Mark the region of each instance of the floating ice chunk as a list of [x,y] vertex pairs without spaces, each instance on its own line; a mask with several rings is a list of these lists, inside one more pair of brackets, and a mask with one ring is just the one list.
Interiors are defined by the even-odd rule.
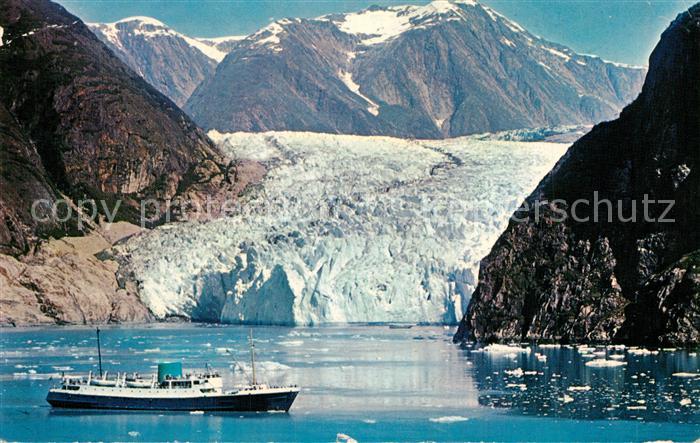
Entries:
[[559,344],[539,344],[538,347],[544,349],[556,349],[561,348],[561,345]]
[[583,392],[588,391],[592,388],[589,386],[585,385],[583,386],[570,386],[566,389],[569,391],[574,392]]
[[515,383],[509,383],[505,385],[508,388],[516,388],[521,390],[522,391],[528,390],[527,389],[527,385],[520,383],[521,384]]
[[642,348],[638,348],[634,347],[628,349],[627,352],[632,355],[646,356],[649,355],[655,355],[659,353],[659,351],[653,351],[648,349]]
[[196,410],[194,411],[190,411],[190,415],[203,415],[204,413],[204,411],[200,410]]
[[452,423],[461,422],[469,420],[469,418],[461,416],[442,416],[444,417],[430,418],[429,421],[436,423]]
[[678,373],[674,373],[671,375],[675,377],[686,378],[691,378],[700,377],[700,373],[683,372],[679,372]]
[[625,407],[628,410],[646,410],[647,408],[646,406],[642,405],[633,405]]
[[561,398],[559,399],[563,402],[561,403],[569,403],[574,401],[574,398],[566,394],[563,394],[565,395]]
[[231,353],[231,350],[227,348],[219,347],[218,346],[215,350],[216,353],[221,354],[226,354]]
[[140,436],[140,432],[136,431],[129,431],[128,434],[130,437],[135,438]]
[[684,398],[679,401],[679,404],[682,406],[687,406],[692,404],[692,400],[689,398]]
[[377,420],[373,419],[363,419],[362,422],[368,424],[376,424],[377,422]]
[[590,367],[598,368],[611,367],[617,367],[627,365],[627,363],[622,361],[614,360],[598,359],[585,362],[585,366]]
[[71,371],[75,369],[70,366],[52,366],[52,368],[58,371]]
[[285,340],[287,341],[282,341],[278,342],[279,345],[283,346],[292,347],[296,347],[301,346],[305,343],[304,342],[303,340]]
[[625,356],[622,354],[612,354],[614,355],[609,355],[610,360],[611,359],[618,360],[624,360]]
[[522,368],[516,368],[518,369],[510,370],[504,370],[504,372],[505,374],[517,377],[519,377],[523,376],[524,372]]
[[529,354],[531,351],[531,349],[527,347],[525,348],[518,346],[498,344],[492,344],[483,348],[483,352],[494,354],[502,354],[521,353],[525,353]]

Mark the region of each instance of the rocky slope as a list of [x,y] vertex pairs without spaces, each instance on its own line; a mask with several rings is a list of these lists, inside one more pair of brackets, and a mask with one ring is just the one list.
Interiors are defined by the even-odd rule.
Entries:
[[[1,0],[0,5],[0,79],[0,235],[0,273],[2,277],[2,323],[19,324],[41,322],[89,322],[149,319],[150,314],[124,282],[117,282],[115,265],[96,260],[94,246],[87,253],[75,244],[83,240],[63,236],[98,235],[104,228],[94,219],[78,223],[77,206],[80,199],[97,199],[102,218],[109,212],[117,219],[140,223],[140,200],[151,199],[160,205],[148,204],[146,215],[152,225],[165,221],[166,201],[175,198],[195,204],[210,199],[234,198],[250,179],[261,176],[259,167],[230,163],[192,121],[175,104],[144,81],[115,56],[82,22],[54,3],[42,0]],[[190,206],[173,204],[173,219],[187,214]],[[58,217],[51,217],[55,202],[60,201]],[[108,247],[112,241],[101,240],[102,247]],[[62,217],[69,208],[73,216]],[[38,217],[31,216],[32,207]]]
[[[641,94],[615,121],[598,125],[574,145],[528,199],[517,217],[526,221],[512,221],[481,265],[479,283],[455,340],[474,339],[488,341],[542,339],[564,341],[619,341],[657,345],[698,343],[700,327],[700,295],[698,291],[698,251],[700,247],[700,173],[700,8],[699,3],[677,18],[665,32],[651,56],[649,73]],[[534,207],[537,201],[550,201],[537,218]],[[598,223],[595,219],[595,199],[612,201],[598,205]],[[668,205],[659,201],[675,201],[673,208],[665,215]],[[649,203],[645,219],[644,197],[657,203]],[[638,221],[623,222],[619,212],[626,221],[635,213]],[[573,205],[579,199],[589,200],[590,204]],[[561,222],[563,210],[570,216]],[[575,209],[578,221],[574,221],[571,215]]]
[[77,221],[73,218],[63,225],[45,216],[51,213],[44,208],[36,212],[39,218],[32,217],[32,203],[37,200],[46,200],[52,206],[61,197],[59,192],[51,183],[35,146],[24,132],[15,118],[1,102],[0,105],[0,220],[0,254],[21,254],[30,250],[31,245],[35,244],[40,236],[46,237],[56,232],[77,231]]
[[[179,196],[199,198],[231,186],[231,167],[202,131],[167,98],[150,86],[112,54],[90,31],[85,25],[58,5],[45,1],[4,0],[0,12],[0,24],[4,29],[3,44],[0,48],[0,100],[15,119],[26,139],[32,141],[48,180],[59,191],[74,199],[85,198],[106,199],[112,208],[116,198],[123,201],[118,217],[138,223],[139,200],[153,198],[160,202]],[[165,204],[151,215],[154,219],[164,211]]]
[[182,106],[197,86],[206,78],[212,75],[217,65],[241,37],[224,37],[217,39],[195,39],[177,32],[157,20],[147,17],[129,17],[113,23],[92,23],[87,26],[124,62],[158,90],[173,100],[178,106]]
[[0,254],[0,326],[13,326],[47,324],[82,324],[128,322],[145,322],[153,320],[152,314],[139,298],[135,282],[115,277],[118,271],[118,262],[100,257],[99,252],[109,248],[115,242],[137,232],[140,228],[123,222],[103,228],[101,232],[95,231],[83,237],[65,237],[40,244],[30,253],[19,258]]
[[278,21],[240,41],[217,68],[214,76],[204,80],[187,102],[185,109],[202,127],[226,131],[303,130],[318,132],[391,135],[404,137],[437,138],[518,128],[590,123],[612,118],[639,93],[645,70],[620,66],[594,57],[577,54],[565,47],[539,38],[491,9],[471,1],[450,2],[442,0],[423,6],[374,7],[357,13],[332,15],[313,19],[286,19]]

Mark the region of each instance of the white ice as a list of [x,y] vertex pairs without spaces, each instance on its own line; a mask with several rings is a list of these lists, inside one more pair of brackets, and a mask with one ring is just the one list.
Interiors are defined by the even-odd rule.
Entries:
[[[460,320],[476,284],[479,262],[506,226],[510,215],[567,148],[562,144],[472,140],[468,137],[445,140],[406,140],[394,138],[283,132],[220,134],[212,131],[210,135],[231,158],[260,160],[269,170],[263,182],[248,191],[235,215],[213,221],[170,224],[134,237],[116,248],[140,284],[140,297],[158,318],[174,315],[217,321],[274,324],[309,324],[359,322],[426,322],[454,324]],[[507,352],[529,352],[528,348],[509,348]],[[498,350],[499,344],[486,349]]]
[[617,360],[595,359],[585,363],[585,366],[590,367],[598,368],[613,367],[617,367],[626,365],[628,363],[621,361]]

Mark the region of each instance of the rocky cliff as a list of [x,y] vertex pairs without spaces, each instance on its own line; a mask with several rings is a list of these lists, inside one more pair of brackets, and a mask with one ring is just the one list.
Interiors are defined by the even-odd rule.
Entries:
[[139,227],[121,222],[91,232],[84,237],[65,237],[40,243],[29,253],[20,257],[0,254],[0,326],[14,326],[48,324],[83,324],[129,322],[147,322],[154,319],[150,311],[139,299],[137,283],[128,279],[116,278],[119,266],[117,262],[102,256],[100,252],[110,247],[115,242],[138,232]]
[[698,343],[700,326],[700,305],[698,255],[700,243],[700,81],[700,3],[678,17],[665,32],[650,58],[650,69],[641,94],[615,121],[598,125],[571,148],[527,200],[481,265],[479,283],[454,340],[474,339],[484,341],[518,340],[615,341],[656,345]]
[[[135,287],[116,279],[116,265],[96,258],[99,249],[94,244],[82,249],[83,240],[73,236],[96,235],[103,249],[113,242],[105,239],[99,219],[111,214],[118,220],[140,223],[140,201],[152,199],[145,214],[152,225],[165,221],[168,200],[180,198],[195,205],[207,199],[234,198],[249,180],[261,175],[256,167],[248,174],[248,165],[231,165],[197,126],[169,99],[153,88],[115,56],[82,22],[56,4],[43,0],[0,0],[0,217],[0,279],[2,283],[2,324],[121,321],[150,319],[150,313],[137,299]],[[94,199],[101,214],[94,219],[78,217],[80,200]],[[187,214],[191,206],[175,204],[171,207],[173,219]]]
[[442,1],[422,6],[373,7],[356,13],[331,15],[314,19],[286,19],[275,22],[240,41],[218,66],[213,77],[204,80],[187,102],[185,109],[203,128],[225,131],[305,130],[320,132],[427,138],[439,138],[528,127],[594,123],[616,117],[620,109],[638,95],[646,70],[617,65],[594,57],[577,54],[569,48],[539,38],[490,8],[470,1]]
[[[0,12],[0,25],[4,29],[3,44],[0,48],[0,99],[27,140],[31,140],[36,152],[33,160],[41,159],[41,167],[54,189],[74,199],[94,198],[106,200],[112,209],[117,198],[122,201],[118,218],[138,223],[139,200],[154,199],[161,202],[177,196],[202,197],[231,186],[232,169],[203,132],[171,101],[130,70],[97,39],[83,23],[56,4],[46,1],[4,0]],[[162,203],[158,212],[153,204],[148,217],[155,219],[165,210]],[[19,172],[5,169],[5,176]]]

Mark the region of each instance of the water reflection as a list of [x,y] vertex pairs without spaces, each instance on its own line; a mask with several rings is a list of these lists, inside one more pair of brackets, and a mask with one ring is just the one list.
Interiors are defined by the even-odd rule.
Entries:
[[496,353],[467,346],[463,351],[468,363],[468,372],[472,373],[479,392],[478,403],[483,406],[512,409],[517,414],[592,419],[617,419],[700,423],[700,362],[697,353],[680,350],[651,351],[633,348],[609,347],[536,346],[528,348],[529,352],[499,349]]

